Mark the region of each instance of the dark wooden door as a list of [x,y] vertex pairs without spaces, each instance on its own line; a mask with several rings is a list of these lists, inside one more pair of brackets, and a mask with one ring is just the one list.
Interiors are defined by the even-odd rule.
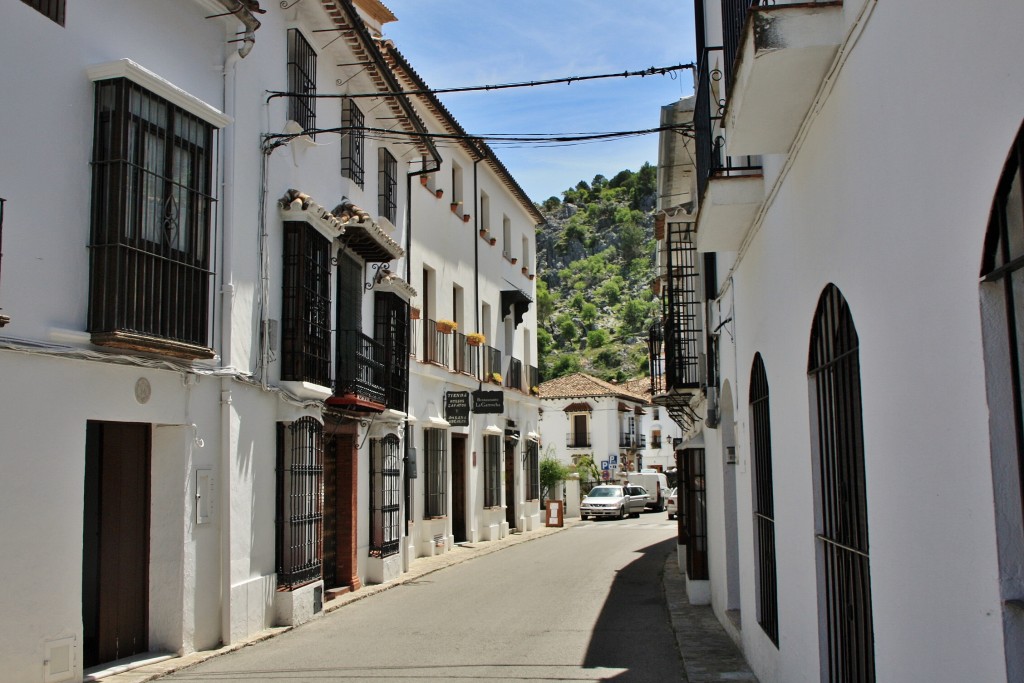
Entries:
[[455,543],[468,542],[466,523],[466,448],[467,440],[464,435],[452,435],[452,531]]
[[337,482],[338,478],[337,437],[332,435],[324,439],[324,486],[323,531],[323,579],[325,588],[330,589],[339,585],[338,576],[338,538],[339,508],[339,500]]
[[505,441],[505,486],[506,518],[510,531],[515,530],[517,526],[516,501],[515,473],[516,457],[516,441]]
[[150,424],[90,422],[87,424],[83,542],[83,664],[88,667],[145,652],[148,648],[148,588],[150,501]]

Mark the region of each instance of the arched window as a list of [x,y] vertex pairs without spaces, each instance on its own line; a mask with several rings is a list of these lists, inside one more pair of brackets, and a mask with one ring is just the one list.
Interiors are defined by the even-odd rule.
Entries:
[[817,458],[817,481],[820,504],[818,524],[822,558],[823,602],[819,607],[824,623],[827,652],[828,680],[834,683],[872,683],[875,678],[869,551],[858,338],[847,302],[837,287],[829,284],[820,297],[812,328],[808,372],[815,399],[812,424],[816,442],[812,444]]
[[772,454],[769,405],[769,387],[762,357],[758,352],[754,358],[751,374],[749,399],[751,418],[752,459],[754,482],[755,552],[757,559],[757,620],[772,642],[778,645],[778,620],[776,559]]
[[1024,672],[1024,622],[1021,607],[1024,603],[1024,580],[1019,569],[1024,562],[1024,347],[1024,197],[1022,178],[1024,163],[1024,130],[1023,126],[1018,132],[997,186],[989,218],[982,261],[980,294],[989,420],[996,528],[999,547],[1000,585],[1003,600],[1010,610],[1003,622],[1008,678],[1017,681]]

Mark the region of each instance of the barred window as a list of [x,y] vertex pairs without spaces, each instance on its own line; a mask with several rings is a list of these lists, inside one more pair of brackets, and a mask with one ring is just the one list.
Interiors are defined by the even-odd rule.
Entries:
[[501,503],[501,438],[497,435],[484,435],[484,507],[499,507]]
[[854,681],[868,683],[875,680],[872,598],[870,580],[869,538],[859,360],[859,340],[847,302],[837,287],[830,283],[821,294],[812,329],[808,367],[808,374],[814,394],[812,420],[816,422],[818,438],[814,448],[818,461],[817,497],[820,501],[818,520],[822,585],[827,652],[823,652],[831,681]]
[[383,148],[378,148],[378,214],[393,223],[396,223],[397,201],[397,163],[395,157],[387,150]]
[[400,441],[395,435],[389,435],[383,438],[371,440],[370,464],[370,545],[369,554],[373,557],[386,557],[399,553],[400,472]]
[[321,578],[322,555],[323,487],[323,429],[321,424],[312,417],[304,417],[290,424],[279,423],[277,432],[276,561],[279,587],[293,588]]
[[287,381],[304,381],[323,386],[331,386],[330,361],[330,342],[331,332],[330,309],[331,304],[330,287],[330,241],[311,225],[300,221],[284,222],[284,247],[282,333],[282,359],[281,379]]
[[125,78],[97,80],[93,160],[90,259],[89,329],[96,344],[134,348],[145,346],[174,355],[193,358],[213,357],[209,347],[211,206],[211,183],[214,142],[211,124]]
[[317,54],[297,28],[288,30],[287,39],[287,68],[288,90],[291,94],[288,98],[288,118],[298,123],[304,131],[310,131],[315,128],[316,106],[316,76]]
[[365,133],[363,129],[364,125],[364,115],[352,98],[343,98],[341,102],[341,126],[343,130],[341,138],[341,171],[343,176],[348,178],[362,188],[364,183],[364,149]]
[[384,346],[385,362],[385,384],[386,404],[389,408],[401,411],[407,410],[405,404],[409,381],[408,377],[410,328],[409,319],[409,303],[396,294],[378,292],[375,296],[375,308],[374,339]]
[[53,21],[64,27],[65,23],[65,0],[21,0],[26,4],[32,7]]
[[539,453],[539,444],[534,441],[527,441],[525,447],[526,451],[525,455],[526,477],[526,500],[539,500],[540,496]]
[[754,358],[751,374],[749,403],[751,415],[752,458],[755,484],[754,493],[755,552],[757,560],[757,619],[768,636],[778,647],[778,622],[776,557],[772,458],[769,404],[769,391],[766,373],[762,357],[758,352]]
[[446,466],[447,456],[447,432],[442,429],[424,429],[424,444],[426,449],[424,467],[426,480],[424,485],[425,505],[425,518],[447,516],[447,470]]

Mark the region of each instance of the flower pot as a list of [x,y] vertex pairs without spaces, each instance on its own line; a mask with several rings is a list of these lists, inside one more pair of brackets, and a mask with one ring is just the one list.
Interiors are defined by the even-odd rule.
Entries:
[[535,274],[529,274],[528,277],[529,280],[534,280],[535,276]]
[[426,186],[428,185],[429,180],[427,176],[425,175],[421,175],[419,176],[421,185]]
[[489,239],[489,243],[492,247],[493,246],[496,244],[496,238],[492,237]]
[[481,229],[477,232],[479,232],[479,236],[486,239],[488,231],[485,229]]
[[445,334],[449,334],[455,330],[456,326],[452,321],[443,320],[439,320],[435,322],[435,328],[437,332]]
[[435,197],[439,199],[443,197],[443,189],[436,189],[435,192]]
[[467,223],[469,222],[471,218],[470,214],[465,214],[462,216],[463,222]]
[[514,265],[517,263],[517,259],[518,258],[514,257],[510,259],[512,265]]
[[420,320],[420,309],[416,308],[410,308],[410,320]]
[[528,269],[529,268],[524,267],[520,269],[523,275],[527,275],[529,274]]
[[459,203],[455,202],[451,202],[453,203],[450,203],[450,208],[453,213],[457,213],[459,207]]

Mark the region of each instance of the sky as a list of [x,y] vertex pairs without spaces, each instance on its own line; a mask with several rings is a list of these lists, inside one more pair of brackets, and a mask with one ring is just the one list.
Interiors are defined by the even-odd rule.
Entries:
[[[682,0],[442,0],[382,0],[399,20],[385,25],[383,31],[431,88],[487,85],[622,72],[694,62],[692,3]],[[694,92],[692,70],[679,70],[671,75],[606,79],[570,84],[559,84],[485,92],[443,94],[438,96],[468,133],[565,134],[647,129],[659,126],[660,108]],[[558,147],[508,147],[491,143],[492,148],[530,198],[539,203],[599,174],[610,178],[623,169],[638,170],[644,162],[657,163],[657,133],[618,140]]]

